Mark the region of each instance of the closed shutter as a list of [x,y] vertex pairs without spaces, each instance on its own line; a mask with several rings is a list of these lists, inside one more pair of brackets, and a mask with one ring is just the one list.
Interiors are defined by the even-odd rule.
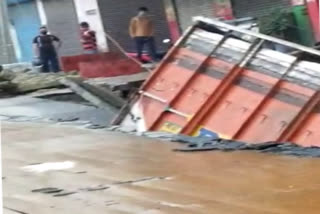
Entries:
[[192,18],[196,16],[203,16],[211,18],[215,17],[214,16],[214,8],[213,6],[214,0],[175,0],[177,8],[178,15],[181,28],[185,30],[194,23],[192,23]]
[[290,6],[290,0],[232,0],[232,4],[234,16],[237,18],[250,17],[256,17],[254,18],[260,17],[266,15],[270,12],[270,10],[277,8],[286,8]]
[[47,24],[51,33],[57,36],[62,40],[63,44],[59,52],[61,56],[76,55],[81,54],[83,51],[80,43],[79,26],[78,20],[73,2],[74,1],[68,0],[44,0],[43,3],[48,22]]
[[[135,46],[132,40],[129,35],[129,25],[131,18],[137,15],[137,11],[139,7],[145,6],[149,9],[154,21],[155,25],[155,36],[158,47],[159,50],[164,49],[165,45],[162,45],[162,40],[170,38],[168,24],[166,17],[163,1],[159,0],[98,0],[98,2],[102,19],[105,30],[107,32],[115,39],[128,51],[135,51]],[[116,50],[109,41],[108,45],[111,50]]]

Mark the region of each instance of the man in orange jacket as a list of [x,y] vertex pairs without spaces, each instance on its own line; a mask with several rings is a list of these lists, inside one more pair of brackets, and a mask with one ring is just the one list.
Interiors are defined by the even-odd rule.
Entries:
[[142,7],[137,10],[139,11],[138,15],[132,18],[130,24],[129,31],[130,35],[134,40],[136,44],[137,54],[138,59],[143,62],[142,55],[145,43],[148,46],[149,50],[149,54],[151,57],[153,61],[157,61],[157,55],[154,36],[154,26],[153,22],[148,13],[148,8],[144,7]]

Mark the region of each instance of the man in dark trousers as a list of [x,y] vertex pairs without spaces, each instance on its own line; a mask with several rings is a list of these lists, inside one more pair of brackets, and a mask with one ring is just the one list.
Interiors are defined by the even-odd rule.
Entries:
[[[42,72],[59,72],[60,70],[58,56],[57,51],[56,49],[61,47],[62,43],[60,39],[57,37],[53,35],[48,34],[48,32],[47,27],[43,26],[40,29],[40,34],[34,38],[33,42],[34,52],[36,57],[40,59],[42,66]],[[55,43],[57,43],[57,46],[55,46]]]
[[143,49],[145,44],[148,46],[149,50],[149,54],[153,61],[157,61],[157,55],[154,37],[154,26],[153,22],[148,13],[148,8],[144,7],[142,7],[138,9],[138,15],[132,18],[130,23],[129,30],[130,36],[135,40],[137,51],[137,56],[140,61],[143,61],[142,58]]

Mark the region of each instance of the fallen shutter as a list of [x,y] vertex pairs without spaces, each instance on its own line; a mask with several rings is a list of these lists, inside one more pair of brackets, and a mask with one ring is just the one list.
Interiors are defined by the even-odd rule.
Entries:
[[[132,1],[124,0],[98,0],[98,2],[102,19],[105,30],[107,32],[114,38],[128,51],[135,51],[135,46],[133,41],[129,36],[128,30],[130,21],[133,16],[137,15],[137,9],[143,6],[148,7],[153,18],[155,23],[155,36],[157,41],[158,49],[165,49],[164,45],[162,45],[162,40],[170,38],[169,33],[168,25],[165,13],[164,6],[163,2],[158,0],[130,0]],[[114,47],[110,46],[111,50],[115,50]]]
[[260,17],[269,13],[269,11],[275,8],[286,8],[290,6],[290,0],[231,0],[233,9],[234,16],[237,18],[250,17]]
[[193,24],[192,19],[192,17],[197,16],[204,16],[209,18],[213,18],[214,17],[214,13],[213,0],[175,0],[177,8],[179,19],[180,25],[182,29],[182,30],[186,30],[187,28]]

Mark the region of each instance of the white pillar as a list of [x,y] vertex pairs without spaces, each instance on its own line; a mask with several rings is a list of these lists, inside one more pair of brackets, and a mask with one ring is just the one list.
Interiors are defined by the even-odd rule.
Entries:
[[9,26],[9,21],[8,12],[7,1],[5,0],[0,0],[0,64],[12,63],[16,61],[16,59],[13,45],[10,37]]
[[42,0],[36,0],[37,7],[40,19],[41,25],[47,25],[47,19],[44,7]]
[[96,31],[98,43],[99,50],[104,51],[108,51],[108,47],[106,38],[104,33],[104,29],[98,4],[97,0],[74,0],[74,3],[79,23],[84,21],[89,23],[91,27],[92,30]]

